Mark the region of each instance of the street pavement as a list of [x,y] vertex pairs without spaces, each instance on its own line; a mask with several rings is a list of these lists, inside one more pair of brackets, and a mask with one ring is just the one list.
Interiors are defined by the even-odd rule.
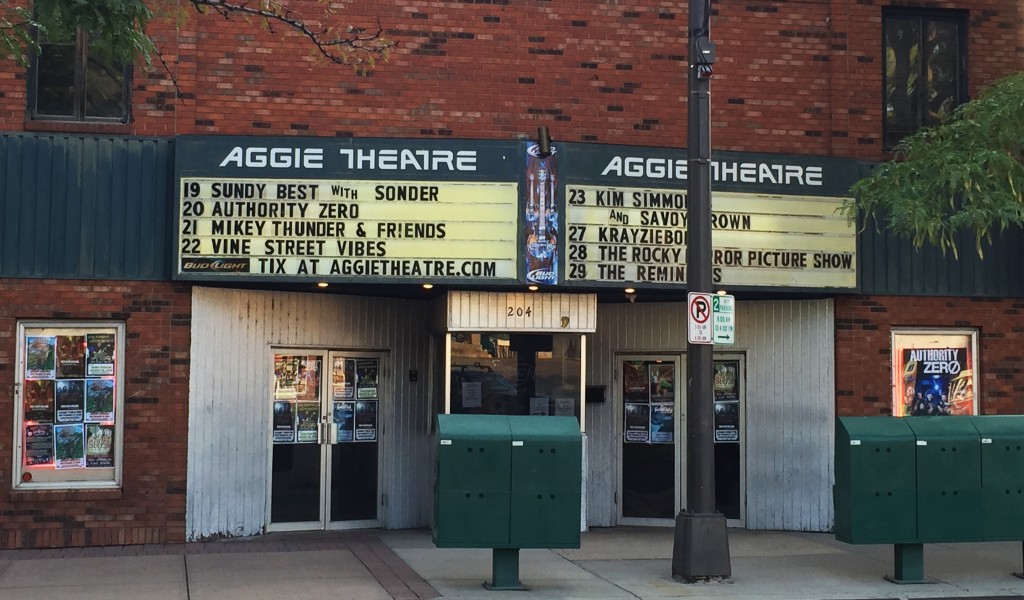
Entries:
[[74,599],[79,600],[279,600],[287,598],[328,598],[336,600],[429,600],[436,597],[465,600],[654,600],[672,598],[699,600],[831,600],[949,598],[1024,598],[1024,581],[1011,574],[1022,570],[1022,543],[925,544],[925,574],[935,582],[900,586],[883,578],[893,572],[893,547],[883,545],[853,546],[837,542],[831,534],[729,530],[732,577],[724,582],[682,584],[671,577],[672,528],[617,527],[584,533],[580,549],[520,551],[520,578],[527,591],[489,591],[481,585],[491,579],[492,556],[490,549],[440,549],[433,547],[429,530],[412,530],[279,534],[203,543],[77,549],[0,551],[0,600]]

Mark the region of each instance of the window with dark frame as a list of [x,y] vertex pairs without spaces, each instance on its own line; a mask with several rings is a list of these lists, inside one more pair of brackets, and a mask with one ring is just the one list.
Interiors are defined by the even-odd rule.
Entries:
[[128,121],[130,102],[131,67],[126,65],[112,65],[89,48],[88,34],[80,29],[73,40],[66,43],[53,43],[40,39],[40,51],[33,57],[29,81],[29,117],[35,120],[50,120],[124,123]]
[[884,75],[884,143],[886,148],[893,148],[905,137],[925,127],[936,125],[952,114],[956,107],[966,101],[966,13],[962,11],[949,11],[901,9],[888,9],[883,13]]

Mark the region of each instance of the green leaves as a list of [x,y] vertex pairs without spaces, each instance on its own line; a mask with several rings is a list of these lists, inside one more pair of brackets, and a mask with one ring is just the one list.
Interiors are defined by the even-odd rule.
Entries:
[[154,15],[142,0],[35,0],[35,16],[48,42],[57,43],[73,40],[76,30],[80,28],[89,34],[90,48],[106,61],[115,64],[130,64],[140,57],[149,65],[155,49],[152,41],[144,32]]
[[[26,64],[29,51],[38,50],[38,42],[61,43],[72,43],[79,27],[90,35],[90,49],[103,59],[113,64],[130,64],[141,58],[148,66],[156,48],[144,30],[154,16],[142,0],[35,0],[32,11],[10,5],[9,0],[0,0],[0,58],[12,57],[20,64]],[[35,35],[36,30],[39,34],[38,41]]]
[[321,0],[322,14],[301,15],[288,8],[288,4],[277,0],[188,0],[182,3],[160,0],[34,0],[32,12],[11,4],[11,0],[0,0],[0,59],[11,57],[24,66],[30,53],[38,49],[40,42],[56,43],[71,42],[79,29],[88,33],[90,51],[110,64],[136,64],[140,60],[150,67],[154,54],[163,64],[163,57],[145,30],[155,16],[149,7],[154,7],[162,14],[173,18],[180,27],[185,19],[184,5],[194,9],[199,18],[228,18],[235,16],[253,20],[253,25],[280,34],[274,27],[280,25],[304,37],[318,55],[337,64],[352,65],[358,73],[364,73],[381,61],[387,61],[395,43],[383,36],[383,27],[368,32],[360,28],[342,27],[335,22],[339,9],[330,0]]
[[896,149],[894,160],[877,166],[871,176],[854,184],[843,210],[852,219],[859,219],[862,228],[874,220],[877,226],[912,239],[918,248],[926,243],[957,253],[956,232],[968,231],[974,232],[977,253],[982,256],[983,242],[991,240],[993,233],[1014,225],[1024,224],[1024,73],[1018,73],[994,83],[976,99],[959,107],[947,122],[904,139]]

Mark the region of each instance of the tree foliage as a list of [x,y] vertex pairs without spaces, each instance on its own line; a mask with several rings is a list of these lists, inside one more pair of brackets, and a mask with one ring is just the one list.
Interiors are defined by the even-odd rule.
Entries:
[[1024,224],[1024,77],[1024,72],[1000,79],[982,92],[979,97],[959,107],[947,122],[907,137],[896,147],[894,160],[879,165],[869,177],[854,184],[843,210],[850,219],[859,219],[862,228],[872,223],[898,235],[912,238],[918,248],[926,243],[959,254],[955,240],[959,231],[974,233],[977,252],[981,255],[985,241],[991,243],[993,232]]
[[24,65],[30,53],[39,49],[39,42],[61,43],[72,39],[79,28],[90,33],[90,48],[114,63],[143,62],[150,65],[154,56],[163,59],[159,49],[147,32],[147,27],[153,19],[165,16],[180,23],[189,16],[180,7],[192,8],[202,18],[242,18],[272,30],[277,27],[294,32],[305,38],[320,56],[333,63],[351,65],[359,72],[364,72],[382,60],[386,61],[395,44],[383,36],[382,28],[370,32],[346,25],[329,0],[321,3],[322,11],[314,15],[302,14],[292,9],[288,0],[187,0],[180,4],[171,0],[34,0],[30,9],[28,0],[0,0],[0,58],[9,57]]

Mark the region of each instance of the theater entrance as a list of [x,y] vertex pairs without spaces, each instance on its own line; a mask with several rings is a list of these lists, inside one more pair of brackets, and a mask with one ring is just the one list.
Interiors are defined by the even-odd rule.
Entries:
[[270,531],[379,527],[379,444],[381,412],[387,401],[381,384],[384,355],[372,353],[275,349],[273,353],[272,427],[272,447],[268,517]]

